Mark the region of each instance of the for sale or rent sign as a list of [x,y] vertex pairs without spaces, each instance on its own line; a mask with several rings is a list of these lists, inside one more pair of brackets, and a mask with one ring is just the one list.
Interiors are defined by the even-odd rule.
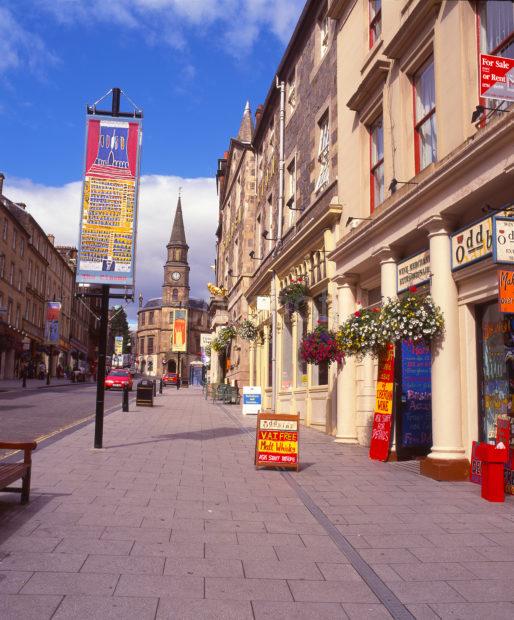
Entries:
[[484,54],[480,54],[480,81],[480,97],[510,101],[514,101],[514,59]]
[[300,421],[299,414],[291,415],[287,414],[259,413],[257,417],[255,460],[255,467],[282,467],[299,469],[299,429]]

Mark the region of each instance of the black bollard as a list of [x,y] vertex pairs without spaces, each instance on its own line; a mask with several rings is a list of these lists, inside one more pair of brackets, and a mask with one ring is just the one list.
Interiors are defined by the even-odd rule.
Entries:
[[162,394],[163,392],[163,381],[161,377],[159,384],[159,393]]
[[50,385],[50,369],[47,373],[46,378],[46,385]]
[[157,389],[156,382],[157,381],[153,380],[153,396],[156,397],[157,393]]
[[128,386],[124,386],[123,388],[122,401],[122,411],[124,412],[128,412],[129,410],[129,393]]
[[22,387],[25,388],[26,388],[26,372],[23,372],[22,379]]

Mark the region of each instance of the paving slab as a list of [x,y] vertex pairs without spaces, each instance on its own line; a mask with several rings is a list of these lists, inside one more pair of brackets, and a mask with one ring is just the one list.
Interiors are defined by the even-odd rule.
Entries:
[[0,595],[0,617],[3,620],[50,620],[53,616],[63,597],[58,595],[25,595],[21,596],[11,595]]
[[134,597],[82,596],[65,596],[52,620],[86,619],[119,620],[154,620],[158,601],[157,597],[151,598]]

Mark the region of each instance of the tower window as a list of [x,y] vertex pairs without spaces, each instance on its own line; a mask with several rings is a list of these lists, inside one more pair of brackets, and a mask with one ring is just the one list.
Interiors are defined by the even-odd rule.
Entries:
[[172,301],[178,301],[178,288],[177,290],[176,288],[172,290]]

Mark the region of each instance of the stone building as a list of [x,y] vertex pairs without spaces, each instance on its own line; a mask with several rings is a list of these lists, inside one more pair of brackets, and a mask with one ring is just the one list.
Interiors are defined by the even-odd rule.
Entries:
[[[278,89],[273,84],[251,139],[256,165],[256,217],[242,223],[248,229],[256,228],[255,267],[245,295],[251,314],[258,296],[270,297],[270,312],[258,311],[259,336],[249,356],[249,381],[264,388],[263,408],[280,412],[299,411],[305,423],[318,426],[341,442],[369,445],[375,398],[377,363],[371,358],[348,358],[337,369],[305,368],[297,358],[300,335],[320,321],[335,327],[362,307],[373,307],[405,293],[405,280],[430,293],[445,315],[445,334],[434,350],[416,351],[416,363],[423,359],[429,416],[422,420],[423,441],[409,427],[409,412],[407,354],[402,343],[397,349],[397,398],[392,453],[402,459],[423,455],[422,473],[441,479],[466,477],[473,441],[494,438],[499,413],[513,420],[512,317],[498,312],[497,268],[492,256],[492,216],[510,209],[514,202],[514,116],[509,101],[478,97],[479,53],[514,58],[514,5],[510,2],[461,2],[453,0],[331,0],[307,2],[277,72]],[[278,293],[292,279],[301,279],[308,285],[307,307],[288,318],[278,304]],[[224,265],[218,265],[218,284],[225,282]],[[280,125],[281,109],[286,121]],[[288,202],[301,210],[288,209]]]
[[[186,240],[181,201],[179,196],[169,241],[167,245],[167,258],[164,268],[164,274],[161,297],[148,300],[144,305],[141,297],[138,313],[137,346],[137,361],[141,372],[150,376],[159,376],[164,372],[178,372],[183,380],[198,385],[203,378],[200,345],[200,333],[208,333],[208,308],[204,300],[190,299],[188,251],[189,247]],[[172,345],[173,323],[176,310],[186,310],[187,322],[185,331],[187,347],[185,352],[174,351]]]

